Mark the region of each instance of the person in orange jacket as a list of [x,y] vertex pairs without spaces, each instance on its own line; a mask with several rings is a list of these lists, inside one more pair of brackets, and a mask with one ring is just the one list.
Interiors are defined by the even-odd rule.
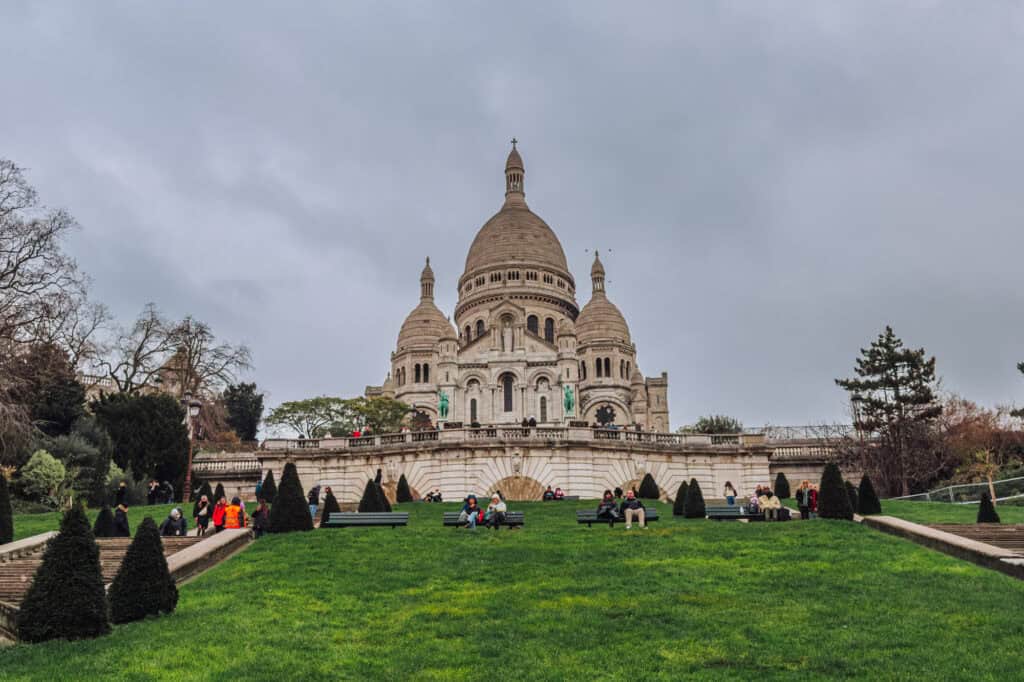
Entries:
[[246,517],[244,512],[241,507],[241,502],[240,498],[236,497],[232,499],[231,504],[226,507],[224,517],[224,527],[227,529],[237,529],[246,527]]

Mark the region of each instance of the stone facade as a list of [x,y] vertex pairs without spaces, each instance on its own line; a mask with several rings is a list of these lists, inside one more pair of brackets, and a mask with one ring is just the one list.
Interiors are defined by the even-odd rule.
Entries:
[[[517,424],[532,417],[540,425],[561,425],[573,421],[602,422],[663,432],[670,431],[667,373],[645,378],[637,365],[637,350],[623,315],[606,295],[604,267],[596,253],[591,273],[592,297],[581,310],[577,305],[575,282],[556,234],[526,204],[524,187],[525,171],[521,156],[514,145],[505,165],[505,204],[482,227],[471,245],[458,286],[459,296],[453,323],[434,303],[435,276],[428,259],[420,278],[420,302],[402,324],[385,384],[366,388],[366,396],[389,396],[405,402],[435,421],[489,424]],[[447,415],[441,415],[442,395],[449,405]]]

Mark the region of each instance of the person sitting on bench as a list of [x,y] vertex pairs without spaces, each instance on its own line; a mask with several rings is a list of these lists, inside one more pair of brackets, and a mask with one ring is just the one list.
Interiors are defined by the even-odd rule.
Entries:
[[597,519],[614,520],[620,518],[615,500],[611,490],[605,490],[602,499],[597,508]]
[[778,520],[779,510],[782,505],[778,497],[774,495],[770,488],[766,486],[761,490],[761,496],[758,498],[759,508],[763,511],[766,521]]
[[554,500],[555,495],[551,487],[552,486],[548,486],[544,492],[542,498],[543,501],[550,501]]
[[496,492],[492,497],[489,505],[486,511],[485,518],[485,525],[498,530],[505,521],[507,508],[506,504]]
[[478,522],[482,517],[482,511],[478,505],[476,495],[470,494],[466,499],[464,506],[459,516],[459,524],[465,524],[465,528],[475,529]]
[[564,499],[565,494],[560,487],[556,487],[554,493],[554,500],[559,501]]
[[629,490],[619,509],[620,513],[624,516],[627,530],[631,529],[633,518],[637,519],[641,528],[646,528],[645,519],[645,509],[641,500],[637,498],[633,490]]

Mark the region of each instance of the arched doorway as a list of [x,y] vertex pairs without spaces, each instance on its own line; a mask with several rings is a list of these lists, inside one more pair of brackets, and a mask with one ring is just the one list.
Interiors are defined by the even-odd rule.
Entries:
[[486,494],[489,496],[500,490],[506,500],[531,501],[541,500],[544,490],[544,486],[534,479],[523,476],[512,476],[501,479],[489,487]]

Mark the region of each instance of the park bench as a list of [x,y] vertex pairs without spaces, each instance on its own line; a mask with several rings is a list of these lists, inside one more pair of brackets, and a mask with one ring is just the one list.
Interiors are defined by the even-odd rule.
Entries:
[[763,514],[753,514],[746,512],[738,505],[707,506],[705,510],[707,518],[713,520],[739,520],[743,519],[752,520],[763,520]]
[[408,525],[409,512],[375,512],[369,513],[347,512],[335,512],[330,514],[326,522],[321,524],[321,528],[367,527],[376,526],[388,526],[395,527]]
[[[515,527],[520,527],[524,525],[524,512],[518,512],[510,511],[505,513],[505,521],[501,524],[510,528]],[[443,526],[448,527],[448,526],[457,527],[464,525],[459,523],[460,512],[443,512]],[[483,526],[483,521],[477,525]]]
[[[577,523],[582,524],[586,524],[589,528],[595,523],[606,523],[611,527],[616,523],[625,523],[625,516],[620,516],[613,518],[598,518],[596,510],[576,510]],[[650,507],[645,507],[645,523],[659,520],[659,515],[657,509],[652,506]]]

